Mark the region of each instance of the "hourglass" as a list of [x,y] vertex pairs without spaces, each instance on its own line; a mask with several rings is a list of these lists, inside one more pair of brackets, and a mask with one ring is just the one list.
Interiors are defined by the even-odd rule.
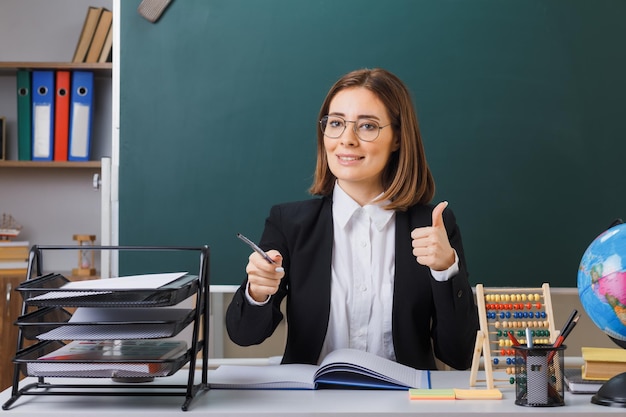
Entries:
[[79,246],[81,247],[78,252],[78,268],[72,269],[72,274],[80,276],[92,276],[96,274],[94,255],[94,251],[93,248],[96,237],[95,235],[73,235],[73,240],[77,241]]

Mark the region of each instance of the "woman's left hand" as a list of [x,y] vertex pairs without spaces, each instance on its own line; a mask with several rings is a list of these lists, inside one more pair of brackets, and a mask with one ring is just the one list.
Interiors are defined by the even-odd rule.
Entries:
[[446,270],[453,265],[455,258],[454,251],[450,244],[443,220],[443,212],[449,203],[445,201],[438,204],[432,211],[432,226],[428,226],[416,228],[411,232],[413,254],[416,258],[417,262],[435,271],[442,271]]

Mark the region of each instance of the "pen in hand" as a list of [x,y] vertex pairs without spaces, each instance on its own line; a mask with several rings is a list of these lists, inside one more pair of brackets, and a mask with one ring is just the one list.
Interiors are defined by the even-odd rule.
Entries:
[[[237,233],[237,237],[244,242],[251,248],[265,259],[270,264],[278,265],[270,256],[257,245],[252,241],[240,233]],[[277,272],[283,272],[285,269],[279,266],[274,270]]]

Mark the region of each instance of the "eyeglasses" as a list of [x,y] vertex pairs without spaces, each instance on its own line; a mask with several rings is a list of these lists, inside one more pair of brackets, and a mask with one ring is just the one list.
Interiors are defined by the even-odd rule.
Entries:
[[374,120],[365,118],[360,118],[355,121],[346,120],[342,117],[338,116],[325,115],[320,121],[321,132],[327,137],[335,139],[340,137],[344,132],[348,123],[353,123],[353,131],[360,140],[367,142],[371,142],[377,139],[381,130],[386,127],[391,125],[391,123],[383,126],[380,126],[378,122]]

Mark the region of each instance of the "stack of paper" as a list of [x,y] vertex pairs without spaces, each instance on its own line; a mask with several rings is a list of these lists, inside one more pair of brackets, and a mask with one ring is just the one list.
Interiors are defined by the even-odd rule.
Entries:
[[570,392],[574,393],[589,394],[595,394],[600,388],[603,385],[604,381],[592,380],[582,378],[581,367],[577,368],[566,368],[564,371],[564,380]]

